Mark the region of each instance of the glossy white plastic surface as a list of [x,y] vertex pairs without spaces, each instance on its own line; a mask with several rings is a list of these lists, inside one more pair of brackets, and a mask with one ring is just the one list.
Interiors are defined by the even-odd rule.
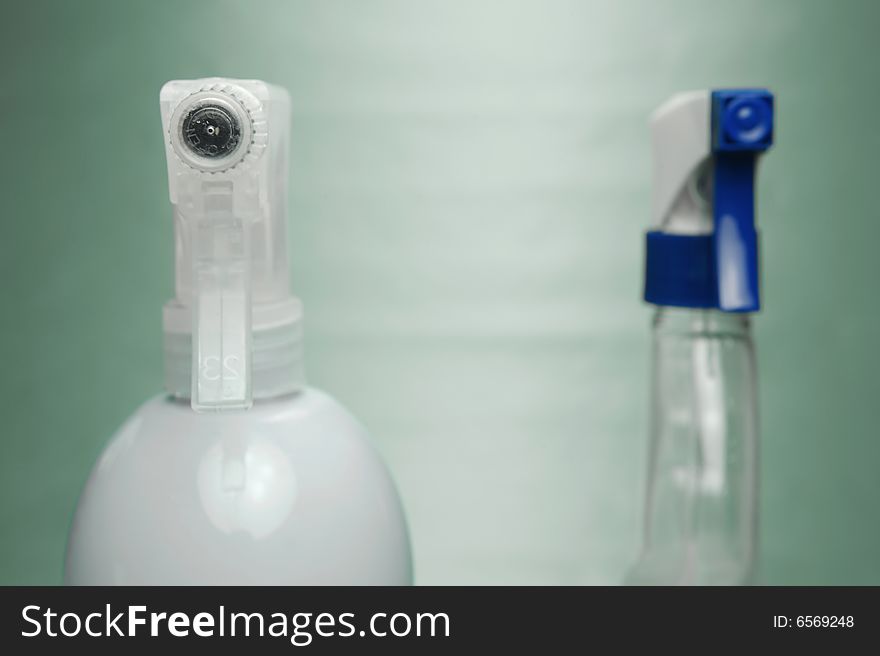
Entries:
[[250,410],[219,415],[194,413],[187,402],[164,396],[148,401],[119,429],[96,464],[80,500],[68,544],[64,582],[76,585],[194,585],[251,584],[306,585],[310,584],[405,585],[412,583],[411,560],[407,530],[395,487],[366,433],[344,408],[323,392],[309,388],[289,397],[255,403]]

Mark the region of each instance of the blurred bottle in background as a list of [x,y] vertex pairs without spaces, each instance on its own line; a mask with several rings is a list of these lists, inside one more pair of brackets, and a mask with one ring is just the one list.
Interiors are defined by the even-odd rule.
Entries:
[[754,176],[757,157],[773,143],[773,96],[764,89],[690,92],[675,96],[656,111],[651,120],[654,158],[653,220],[656,228],[647,233],[645,300],[657,306],[653,324],[653,365],[650,446],[643,543],[639,559],[626,578],[632,585],[735,585],[752,583],[756,568],[758,477],[758,424],[755,356],[749,316],[760,309],[757,237],[754,222]]

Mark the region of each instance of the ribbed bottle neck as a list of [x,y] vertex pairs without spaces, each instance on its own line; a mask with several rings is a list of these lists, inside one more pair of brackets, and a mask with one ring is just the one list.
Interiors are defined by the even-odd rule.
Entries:
[[[253,399],[258,400],[271,399],[295,393],[305,387],[303,343],[303,319],[302,306],[298,299],[292,298],[283,303],[272,306],[254,305],[254,313],[251,346],[251,368]],[[193,358],[189,316],[191,309],[172,300],[164,307],[164,356],[165,390],[178,399],[191,399]],[[211,363],[207,366],[222,366],[221,362]]]
[[682,337],[719,336],[725,336],[735,339],[751,339],[751,315],[744,313],[730,313],[712,309],[659,306],[653,315],[652,326],[655,336],[677,335]]

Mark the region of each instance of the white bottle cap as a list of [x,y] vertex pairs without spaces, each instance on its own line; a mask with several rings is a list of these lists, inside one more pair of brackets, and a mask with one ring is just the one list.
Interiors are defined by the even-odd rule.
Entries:
[[177,397],[188,398],[196,411],[250,408],[253,398],[266,398],[296,391],[303,385],[301,346],[301,304],[289,291],[286,231],[290,102],[285,90],[256,80],[208,79],[170,81],[161,88],[160,99],[176,245],[176,297],[164,307],[166,389]]

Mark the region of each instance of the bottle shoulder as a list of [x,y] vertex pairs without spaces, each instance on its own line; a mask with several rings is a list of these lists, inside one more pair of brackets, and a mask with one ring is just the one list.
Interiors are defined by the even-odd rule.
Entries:
[[306,388],[296,393],[276,399],[257,401],[250,409],[224,412],[208,412],[198,413],[192,410],[188,400],[175,398],[165,394],[156,396],[143,403],[129,418],[119,432],[132,425],[143,428],[147,426],[157,430],[171,430],[177,428],[195,432],[231,432],[242,432],[247,427],[266,432],[288,431],[295,427],[304,427],[312,424],[330,431],[351,431],[360,432],[364,430],[351,413],[338,401],[326,392],[313,388]]
[[291,396],[257,403],[249,410],[212,413],[195,413],[187,402],[163,394],[148,400],[131,415],[111,438],[97,464],[98,471],[118,460],[157,460],[200,459],[204,453],[219,447],[225,452],[233,445],[235,449],[244,450],[269,446],[299,460],[309,459],[311,452],[333,453],[368,461],[378,458],[372,441],[364,428],[341,404],[328,394],[311,387]]
[[358,582],[400,584],[412,580],[407,533],[396,489],[380,456],[362,426],[331,396],[310,388],[293,397],[257,403],[248,411],[196,414],[188,404],[162,396],[148,400],[119,429],[97,461],[78,504],[67,557],[67,581],[83,583],[222,583],[237,584]]

